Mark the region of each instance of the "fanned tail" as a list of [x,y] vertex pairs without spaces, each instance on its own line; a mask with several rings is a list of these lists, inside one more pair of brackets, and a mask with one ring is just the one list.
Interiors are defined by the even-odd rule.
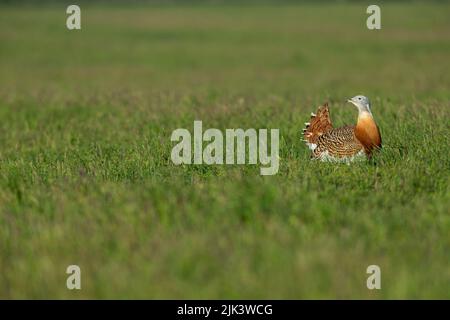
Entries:
[[323,105],[324,106],[319,106],[316,114],[311,113],[311,117],[310,122],[305,123],[305,127],[303,130],[304,141],[312,151],[317,147],[316,141],[317,142],[318,137],[319,137],[329,130],[333,128],[331,122],[329,114],[328,102]]

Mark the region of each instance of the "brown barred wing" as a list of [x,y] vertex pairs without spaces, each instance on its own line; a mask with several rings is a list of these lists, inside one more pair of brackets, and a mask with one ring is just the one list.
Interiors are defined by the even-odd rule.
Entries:
[[319,157],[325,153],[331,156],[339,158],[350,157],[354,156],[363,149],[362,144],[356,139],[354,131],[356,127],[352,126],[344,126],[346,127],[334,128],[328,131],[322,135],[317,139],[317,146],[314,151],[314,156]]

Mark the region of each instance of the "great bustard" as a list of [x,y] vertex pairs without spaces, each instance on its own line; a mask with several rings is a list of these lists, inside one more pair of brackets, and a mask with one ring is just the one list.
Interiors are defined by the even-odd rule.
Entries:
[[347,100],[357,107],[359,113],[356,126],[346,126],[337,128],[333,128],[329,114],[328,102],[319,107],[316,114],[312,113],[310,122],[304,124],[307,126],[303,130],[304,140],[312,152],[312,157],[324,161],[351,161],[357,158],[364,157],[371,158],[373,151],[381,148],[381,137],[379,129],[373,118],[370,108],[369,98],[359,95]]

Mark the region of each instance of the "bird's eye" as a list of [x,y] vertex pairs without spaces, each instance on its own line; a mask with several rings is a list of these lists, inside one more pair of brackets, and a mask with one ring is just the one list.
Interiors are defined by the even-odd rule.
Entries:
[[361,100],[361,97],[357,98],[360,100]]

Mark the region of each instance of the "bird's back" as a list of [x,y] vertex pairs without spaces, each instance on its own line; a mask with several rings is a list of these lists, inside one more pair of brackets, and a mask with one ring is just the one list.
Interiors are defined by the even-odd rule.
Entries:
[[355,135],[355,126],[343,126],[345,127],[333,128],[318,137],[316,144],[317,146],[313,151],[313,155],[318,158],[328,159],[335,158],[341,159],[342,158],[350,158],[359,154],[363,156],[363,145],[358,140]]
[[337,128],[333,128],[329,114],[328,104],[325,105],[318,108],[317,114],[312,114],[309,123],[306,123],[306,128],[303,130],[304,140],[311,150],[313,157],[323,160],[340,160],[353,159],[355,156],[364,155],[364,148],[360,141],[355,137],[355,126],[346,126]]

